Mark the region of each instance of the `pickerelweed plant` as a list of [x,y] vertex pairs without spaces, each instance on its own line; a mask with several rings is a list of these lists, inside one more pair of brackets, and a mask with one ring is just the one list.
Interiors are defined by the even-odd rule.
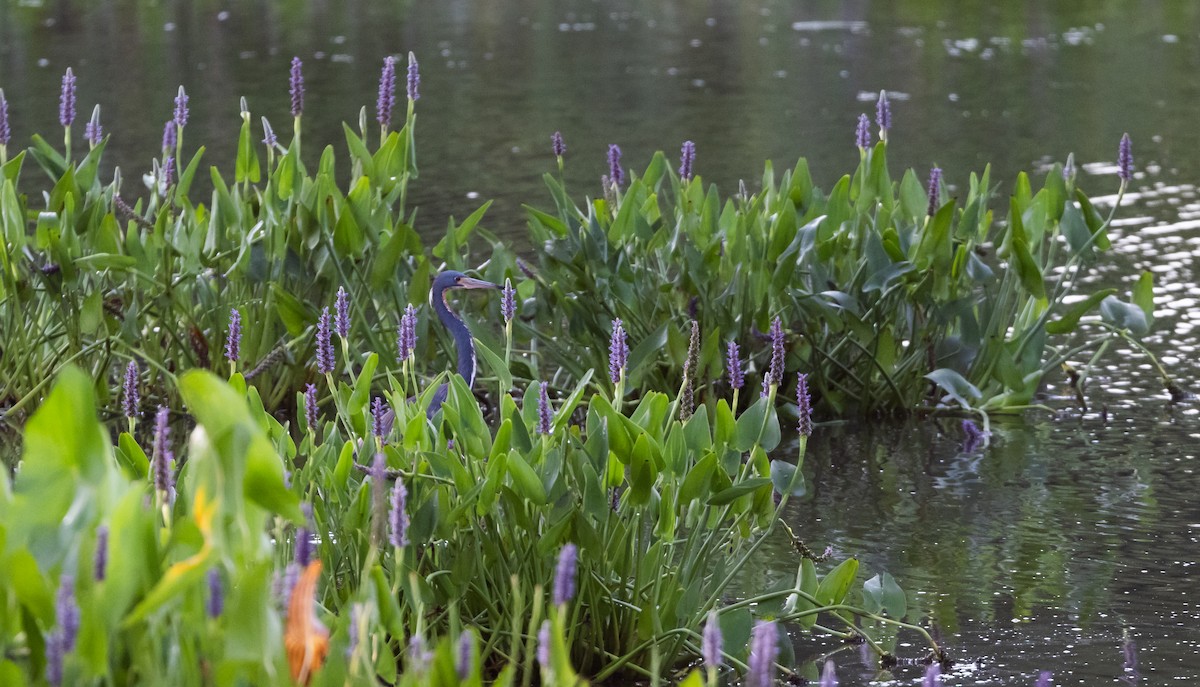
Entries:
[[[707,338],[698,363],[708,379],[718,378],[728,342],[749,355],[747,370],[765,380],[773,353],[764,332],[780,318],[787,333],[786,370],[808,372],[815,399],[832,413],[950,409],[975,413],[1013,412],[1037,406],[1036,394],[1054,371],[1063,366],[1082,406],[1085,374],[1114,341],[1124,341],[1151,359],[1166,390],[1177,399],[1183,393],[1140,340],[1153,325],[1152,276],[1147,271],[1138,278],[1127,302],[1113,288],[1090,288],[1084,277],[1109,248],[1108,229],[1132,176],[1133,160],[1128,135],[1119,146],[1120,185],[1112,211],[1103,217],[1077,183],[1073,160],[1050,169],[1036,194],[1027,174],[1018,175],[1007,204],[1007,221],[996,222],[990,204],[998,193],[989,169],[971,175],[956,194],[946,188],[950,173],[933,167],[925,186],[911,169],[894,183],[885,158],[896,136],[872,144],[865,114],[855,131],[861,164],[824,191],[815,184],[805,159],[779,177],[768,163],[759,192],[723,197],[698,176],[695,145],[684,144],[679,175],[661,152],[655,155],[642,175],[627,174],[624,184],[605,181],[603,192],[577,206],[557,174],[544,175],[555,207],[550,212],[527,207],[534,244],[540,245],[536,309],[527,313],[540,351],[576,378],[602,364],[600,347],[614,318],[642,345],[630,354],[627,373],[633,387],[670,388],[679,384],[688,337],[681,322],[699,321]],[[881,98],[879,121],[881,134],[891,127],[891,110]],[[1081,328],[1081,319],[1098,308],[1100,316]],[[708,391],[728,398],[729,386]]]
[[[377,356],[371,354],[358,376],[337,380],[324,407],[299,411],[299,436],[264,409],[259,391],[236,372],[227,383],[205,370],[181,374],[178,393],[196,425],[175,450],[160,425],[149,453],[131,431],[110,442],[98,418],[89,376],[70,366],[26,426],[24,453],[14,482],[0,476],[0,638],[5,685],[45,679],[56,685],[98,680],[119,683],[424,684],[431,669],[424,638],[452,637],[453,675],[433,684],[478,684],[482,677],[525,686],[539,670],[546,684],[575,684],[581,674],[600,681],[617,674],[679,679],[690,660],[705,658],[709,680],[754,666],[797,672],[790,639],[777,626],[865,642],[886,655],[874,633],[915,632],[938,660],[945,656],[924,629],[903,622],[905,597],[888,575],[877,575],[855,591],[859,562],[851,557],[819,576],[817,559],[796,539],[796,576],[761,589],[747,588],[744,572],[766,540],[791,534],[775,527],[790,498],[803,492],[804,438],[793,461],[767,458],[781,440],[772,392],[736,416],[723,399],[681,421],[667,395],[647,391],[637,405],[623,409],[606,393],[587,394],[587,375],[569,396],[538,407],[539,386],[530,386],[520,404],[505,394],[493,429],[461,377],[451,377],[447,401],[431,421],[426,415],[430,392],[410,401],[405,381],[391,380],[389,398],[395,421],[382,431],[368,402]],[[769,618],[771,648],[764,659],[761,627],[747,648],[755,615]],[[75,609],[66,621],[53,600],[55,588]],[[712,665],[712,632],[721,632],[720,666]],[[698,671],[687,684],[706,684]]]

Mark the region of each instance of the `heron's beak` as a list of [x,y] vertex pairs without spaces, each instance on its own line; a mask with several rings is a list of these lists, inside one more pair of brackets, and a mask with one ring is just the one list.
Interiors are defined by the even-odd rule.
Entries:
[[499,285],[486,281],[469,277],[463,276],[453,285],[457,288],[470,289],[501,289]]

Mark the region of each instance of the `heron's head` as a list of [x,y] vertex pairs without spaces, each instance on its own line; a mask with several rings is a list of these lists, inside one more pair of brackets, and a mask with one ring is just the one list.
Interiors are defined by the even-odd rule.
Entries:
[[499,285],[483,280],[470,277],[458,271],[443,271],[435,278],[431,290],[431,295],[445,292],[450,289],[501,289]]

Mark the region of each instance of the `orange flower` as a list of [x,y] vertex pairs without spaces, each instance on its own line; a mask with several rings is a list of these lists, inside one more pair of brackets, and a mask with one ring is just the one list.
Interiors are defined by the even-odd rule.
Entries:
[[321,561],[313,561],[306,567],[291,594],[287,616],[285,635],[285,646],[293,680],[302,685],[308,684],[314,672],[323,665],[329,646],[329,632],[318,620],[315,610],[315,599],[317,583],[321,569]]

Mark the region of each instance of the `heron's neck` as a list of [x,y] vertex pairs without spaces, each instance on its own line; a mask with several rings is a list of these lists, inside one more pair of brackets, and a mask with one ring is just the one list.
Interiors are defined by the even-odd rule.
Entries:
[[476,356],[471,332],[459,316],[450,310],[446,302],[446,294],[444,291],[440,298],[434,298],[433,306],[440,320],[450,333],[455,342],[458,361],[457,371],[466,380],[468,387],[473,386],[476,370]]

